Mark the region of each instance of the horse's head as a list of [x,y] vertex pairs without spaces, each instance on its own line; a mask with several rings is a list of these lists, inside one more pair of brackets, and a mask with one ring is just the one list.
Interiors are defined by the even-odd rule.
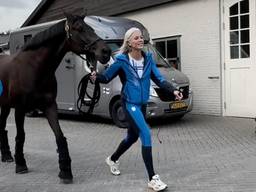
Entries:
[[66,18],[67,18],[65,26],[65,28],[67,35],[69,47],[71,51],[77,54],[86,54],[90,61],[95,61],[97,60],[104,64],[108,62],[110,58],[111,54],[111,50],[110,49],[101,38],[99,38],[92,28],[84,22],[84,17],[86,16],[81,16],[73,15],[65,13]]

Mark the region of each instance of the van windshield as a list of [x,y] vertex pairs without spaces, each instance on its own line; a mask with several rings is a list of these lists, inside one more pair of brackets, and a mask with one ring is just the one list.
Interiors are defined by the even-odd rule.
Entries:
[[147,52],[151,52],[156,63],[157,67],[170,68],[171,68],[171,65],[166,61],[164,59],[161,55],[152,44],[148,43],[149,44],[145,44],[144,47],[144,51]]
[[[155,61],[157,65],[157,67],[168,68],[172,68],[170,64],[166,61],[165,60],[156,49],[152,44],[148,43],[144,45],[144,49],[142,49],[146,52],[151,52]],[[115,55],[117,54],[119,49],[122,44],[121,42],[109,42],[108,45],[111,49],[114,56]]]

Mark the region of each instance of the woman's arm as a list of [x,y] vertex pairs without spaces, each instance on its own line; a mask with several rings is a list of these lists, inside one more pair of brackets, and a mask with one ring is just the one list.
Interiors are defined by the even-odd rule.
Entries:
[[96,73],[94,70],[91,74],[91,78],[93,81],[97,81],[97,82],[106,84],[110,82],[111,80],[117,76],[119,71],[121,67],[121,63],[119,62],[114,62],[108,69],[103,72],[103,74],[96,74]]
[[167,81],[165,79],[161,74],[156,65],[154,61],[152,59],[152,67],[151,74],[151,78],[154,82],[156,85],[165,90],[171,94],[175,95],[177,100],[181,100],[183,97],[182,93],[170,83]]
[[151,76],[151,78],[155,84],[161,88],[165,89],[168,93],[169,92],[173,93],[173,91],[177,90],[172,84],[165,80],[165,79],[161,74],[154,61],[152,61]]

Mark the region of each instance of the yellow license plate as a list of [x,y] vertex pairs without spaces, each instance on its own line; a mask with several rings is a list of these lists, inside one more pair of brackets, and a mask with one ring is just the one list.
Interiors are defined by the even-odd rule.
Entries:
[[170,103],[170,109],[174,109],[173,110],[187,107],[186,103],[182,101],[176,101],[178,102]]

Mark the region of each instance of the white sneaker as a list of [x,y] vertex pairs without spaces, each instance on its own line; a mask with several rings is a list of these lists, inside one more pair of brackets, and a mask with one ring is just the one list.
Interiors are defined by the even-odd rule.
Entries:
[[107,157],[105,161],[106,161],[107,165],[109,165],[111,173],[116,176],[119,175],[120,175],[120,170],[118,169],[119,165],[119,164],[118,160],[117,162],[112,161],[110,157],[111,156]]
[[167,188],[167,184],[166,184],[160,180],[160,179],[159,175],[154,175],[151,180],[152,181],[148,182],[148,187],[154,190],[155,191],[161,191],[166,189]]

